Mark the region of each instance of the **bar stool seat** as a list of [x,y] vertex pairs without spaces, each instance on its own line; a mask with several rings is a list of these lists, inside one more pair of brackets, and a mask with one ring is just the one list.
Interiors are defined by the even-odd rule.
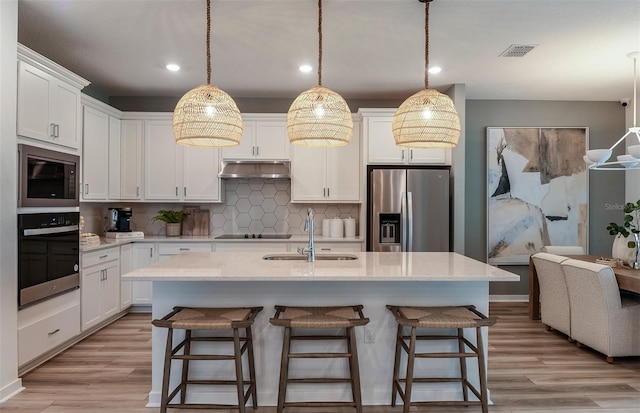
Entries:
[[[358,359],[354,327],[368,324],[369,319],[364,317],[361,305],[335,307],[297,307],[275,306],[276,312],[274,317],[270,319],[271,324],[284,327],[284,334],[281,361],[277,413],[282,413],[285,407],[339,407],[344,406],[355,407],[357,413],[362,413],[362,407]],[[332,401],[286,402],[287,383],[303,383],[307,384],[330,383],[350,383],[353,402]],[[288,378],[289,366],[290,358],[348,358],[350,378],[329,377],[300,378],[292,379]],[[345,340],[347,352],[331,352],[313,353],[291,352],[291,340]],[[300,329],[345,329],[344,334],[292,334],[293,328]]]
[[[253,409],[257,409],[257,398],[251,327],[257,314],[264,307],[217,308],[174,307],[173,311],[161,319],[152,320],[152,324],[157,327],[168,328],[164,365],[160,413],[166,413],[167,408],[221,409],[238,408],[241,413],[245,413],[245,406],[249,398],[252,397]],[[187,386],[192,384],[203,385],[236,385],[238,401],[236,405],[191,403],[186,403]],[[235,361],[235,378],[226,380],[189,379],[189,362],[196,360],[221,361],[219,360]],[[233,342],[233,354],[191,354],[191,346],[193,342]],[[182,360],[181,382],[170,392],[169,387],[172,360]],[[191,332],[202,330],[232,330],[232,336],[193,336]],[[244,380],[242,366],[242,357],[246,350],[248,358],[249,376],[249,381]],[[185,338],[173,348],[174,329],[185,330]],[[180,392],[180,403],[170,403]],[[240,336],[240,328],[245,330],[244,336]],[[177,354],[182,350],[182,354]]]
[[[485,316],[472,305],[463,306],[422,307],[388,305],[387,307],[393,314],[398,324],[392,385],[392,398],[391,405],[395,407],[398,394],[404,403],[403,412],[408,413],[411,406],[430,405],[481,405],[483,413],[488,413],[488,403],[484,352],[481,334],[481,327],[494,325],[496,320]],[[441,401],[411,401],[412,388],[414,383],[437,383],[440,382],[460,382],[462,386],[463,400]],[[414,366],[415,358],[458,358],[460,363],[460,377],[447,378],[431,377],[414,377]],[[417,340],[455,340],[458,344],[458,352],[416,353],[416,344]],[[479,390],[467,380],[467,358],[477,358],[479,374]],[[417,328],[442,329],[457,329],[457,335],[433,334],[417,335]],[[407,353],[407,363],[406,374],[404,378],[399,377],[400,362],[402,349]],[[471,343],[462,333],[465,328],[476,328],[476,344]],[[469,401],[468,389],[478,398],[478,401]],[[403,335],[404,327],[410,327],[411,331],[410,335]],[[401,385],[404,381],[404,390]]]

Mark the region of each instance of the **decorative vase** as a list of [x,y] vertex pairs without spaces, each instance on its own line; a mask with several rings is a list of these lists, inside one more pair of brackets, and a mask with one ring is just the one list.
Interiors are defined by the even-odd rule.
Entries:
[[181,223],[166,223],[166,236],[170,237],[173,236],[180,236],[181,232]]
[[[626,264],[633,268],[637,268],[640,266],[639,262],[640,258],[640,236],[636,233],[632,233],[627,237],[623,237],[620,233],[615,236],[612,248],[612,257],[621,260]],[[628,243],[633,240],[636,244],[634,248],[629,248]]]

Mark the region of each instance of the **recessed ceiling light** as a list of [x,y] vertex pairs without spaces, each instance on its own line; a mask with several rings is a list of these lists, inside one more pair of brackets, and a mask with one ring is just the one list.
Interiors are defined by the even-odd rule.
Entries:
[[312,68],[311,65],[306,64],[299,66],[299,70],[304,73],[308,73],[311,72]]
[[434,74],[440,73],[442,70],[442,68],[437,66],[433,66],[435,67],[430,67],[428,70],[429,73]]
[[170,63],[171,64],[167,64],[166,67],[169,71],[175,72],[180,70],[180,66],[176,64]]

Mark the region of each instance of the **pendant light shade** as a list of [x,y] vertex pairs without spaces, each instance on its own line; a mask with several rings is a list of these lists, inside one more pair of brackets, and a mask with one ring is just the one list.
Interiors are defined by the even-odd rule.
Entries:
[[210,43],[211,21],[210,0],[207,0],[207,32],[206,36],[207,60],[207,84],[188,91],[179,101],[173,113],[173,129],[176,142],[182,145],[205,147],[227,147],[239,145],[242,135],[242,118],[239,110],[233,99],[225,92],[211,84],[211,66]]
[[337,93],[322,85],[322,0],[318,0],[318,25],[319,41],[318,74],[318,85],[300,94],[294,101],[289,109],[287,116],[287,130],[289,138],[291,144],[299,146],[318,147],[342,146],[348,144],[352,136],[353,125],[351,112],[345,100]]
[[290,142],[295,145],[302,146],[328,147],[333,146],[340,146],[348,144],[352,135],[353,124],[350,110],[344,99],[337,93],[323,86],[316,86],[298,95],[287,113],[287,129]]
[[460,134],[460,121],[452,100],[447,96],[433,89],[429,89],[428,78],[429,54],[428,50],[429,40],[428,29],[429,5],[432,0],[419,0],[425,3],[425,89],[411,96],[404,101],[397,110],[392,123],[392,131],[396,145],[405,147],[420,148],[452,148],[457,145]]
[[393,119],[392,130],[396,145],[417,148],[451,148],[456,146],[460,135],[460,127],[459,118],[452,101],[449,97],[433,89],[424,89],[409,97],[400,105]]
[[205,147],[226,147],[239,145],[243,130],[241,114],[233,99],[225,92],[213,85],[203,85],[187,92],[179,101],[174,111],[173,118],[173,129],[176,142],[183,145]]

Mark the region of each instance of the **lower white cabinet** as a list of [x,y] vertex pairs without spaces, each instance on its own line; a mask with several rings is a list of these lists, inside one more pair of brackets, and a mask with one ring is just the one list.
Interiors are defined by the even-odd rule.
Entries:
[[[132,271],[149,265],[157,260],[157,255],[154,243],[134,243],[132,247],[133,251],[132,262]],[[151,305],[152,301],[152,281],[134,281],[131,283],[132,293],[132,305]]]
[[[315,241],[315,245],[316,253],[350,252],[359,252],[363,251],[363,243],[359,242],[329,242]],[[290,252],[297,252],[297,247],[308,248],[308,243],[289,243]]]
[[119,260],[120,252],[118,247],[105,249],[82,254],[81,283],[81,327],[84,331],[117,314],[120,308],[120,264]]
[[[120,247],[120,267],[121,275],[132,271],[133,267],[133,244],[126,244],[121,246]],[[132,281],[121,281],[120,286],[120,312],[131,306],[132,302]]]
[[80,334],[80,293],[78,289],[70,292],[60,295],[41,303],[26,308],[18,312],[18,365],[21,366],[57,347]]
[[221,242],[215,244],[215,252],[263,252],[268,253],[287,252],[287,243],[279,242],[259,242],[242,241],[238,242]]
[[183,253],[194,252],[212,252],[212,243],[208,242],[202,242],[176,243],[170,242],[172,243],[158,243],[158,260],[166,259],[171,256]]

